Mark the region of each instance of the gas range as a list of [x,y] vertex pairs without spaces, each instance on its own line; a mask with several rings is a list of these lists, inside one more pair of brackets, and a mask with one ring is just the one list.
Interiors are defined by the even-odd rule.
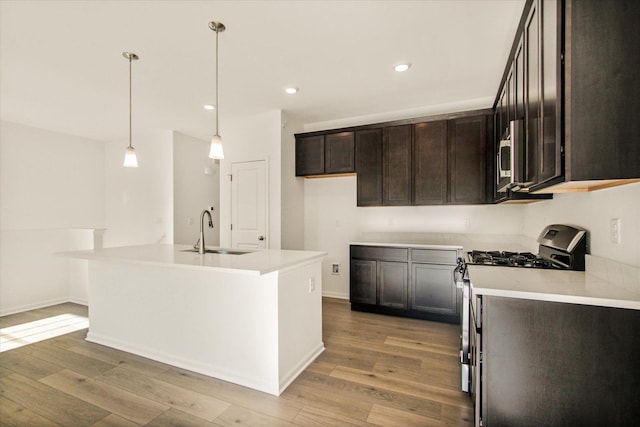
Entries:
[[530,252],[490,251],[473,250],[467,253],[467,263],[475,265],[503,266],[512,267],[585,271],[586,237],[586,231],[582,229],[565,225],[556,224],[547,226],[538,237],[539,249],[538,255]]
[[481,265],[506,266],[512,267],[535,268],[557,269],[562,267],[538,255],[528,252],[493,251],[484,251],[475,250],[467,252],[468,264]]

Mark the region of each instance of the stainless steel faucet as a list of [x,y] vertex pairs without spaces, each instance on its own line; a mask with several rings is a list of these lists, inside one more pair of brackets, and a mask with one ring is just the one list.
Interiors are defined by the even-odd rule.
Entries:
[[[200,234],[198,242],[194,245],[194,249],[198,249],[199,254],[205,254],[206,249],[205,245],[204,228],[204,220],[205,214],[208,215],[209,221],[209,229],[214,227],[213,223],[212,216],[208,209],[202,210],[200,221]],[[199,243],[199,248],[198,246]]]

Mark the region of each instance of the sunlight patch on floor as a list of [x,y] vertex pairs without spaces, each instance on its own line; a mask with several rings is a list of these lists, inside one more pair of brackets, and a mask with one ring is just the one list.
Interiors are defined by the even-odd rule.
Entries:
[[0,352],[6,351],[51,338],[55,337],[89,327],[89,321],[87,317],[66,313],[68,314],[64,314],[0,329]]

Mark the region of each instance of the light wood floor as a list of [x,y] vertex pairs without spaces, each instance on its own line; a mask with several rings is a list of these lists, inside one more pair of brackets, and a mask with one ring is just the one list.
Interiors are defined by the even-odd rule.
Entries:
[[[472,425],[473,415],[469,396],[459,391],[458,326],[425,321],[351,312],[347,301],[323,299],[323,334],[326,351],[293,382],[280,398],[85,341],[86,329],[6,352],[0,353],[0,425],[5,426],[186,426],[344,426],[348,425],[411,426]],[[86,315],[86,307],[72,304],[61,305],[0,318],[0,328],[68,312]]]

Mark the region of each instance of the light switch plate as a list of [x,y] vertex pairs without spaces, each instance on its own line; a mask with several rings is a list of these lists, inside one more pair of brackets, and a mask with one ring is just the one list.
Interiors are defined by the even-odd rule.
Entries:
[[611,243],[618,244],[622,243],[621,242],[621,222],[620,218],[612,218],[610,221],[610,239]]

